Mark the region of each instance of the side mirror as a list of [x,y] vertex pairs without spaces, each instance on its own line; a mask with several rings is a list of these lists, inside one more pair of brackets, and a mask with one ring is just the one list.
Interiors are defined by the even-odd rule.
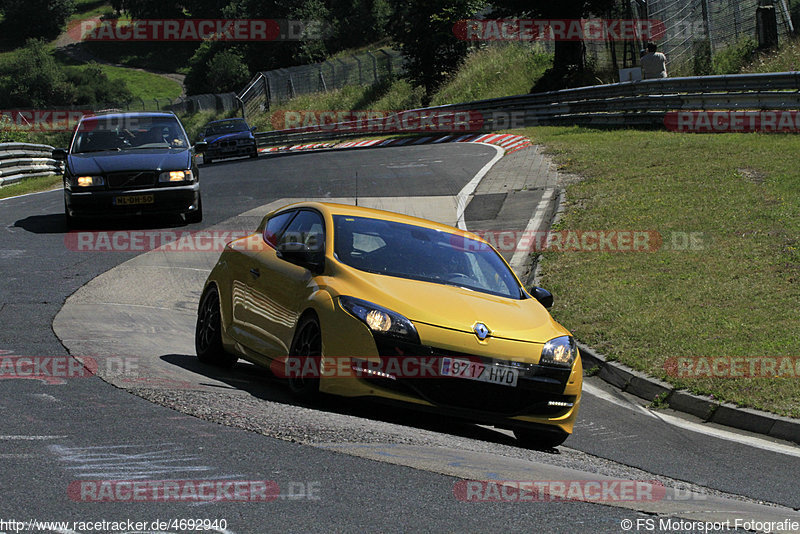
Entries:
[[255,132],[257,128],[254,126],[252,127],[250,127],[250,131],[253,132]]
[[290,241],[278,244],[276,248],[278,257],[286,261],[306,268],[316,273],[322,272],[324,265],[324,257],[321,250],[314,250],[304,243],[294,242]]
[[533,290],[532,295],[541,305],[547,309],[551,308],[553,305],[553,295],[548,291],[544,289],[536,286]]
[[67,150],[65,149],[57,148],[52,151],[52,159],[60,161],[66,161],[67,157]]
[[201,153],[205,152],[208,146],[208,143],[203,141],[199,141],[201,142],[197,142],[194,146],[194,149],[195,153]]

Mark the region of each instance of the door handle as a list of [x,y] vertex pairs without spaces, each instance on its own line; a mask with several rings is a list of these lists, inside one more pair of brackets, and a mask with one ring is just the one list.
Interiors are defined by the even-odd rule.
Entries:
[[257,268],[251,268],[249,272],[255,278],[261,277],[260,276],[260,270]]

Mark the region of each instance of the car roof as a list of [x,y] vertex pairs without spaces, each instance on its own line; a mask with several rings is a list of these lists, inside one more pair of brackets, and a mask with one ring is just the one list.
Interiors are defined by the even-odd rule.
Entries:
[[206,124],[208,125],[215,124],[223,122],[238,121],[246,122],[245,119],[241,118],[233,117],[234,118],[223,119],[212,121]]
[[291,208],[310,208],[332,215],[340,215],[378,219],[424,227],[464,236],[484,242],[482,238],[468,231],[463,230],[444,224],[425,219],[388,211],[371,208],[336,203],[322,202],[300,202],[279,208],[275,213]]

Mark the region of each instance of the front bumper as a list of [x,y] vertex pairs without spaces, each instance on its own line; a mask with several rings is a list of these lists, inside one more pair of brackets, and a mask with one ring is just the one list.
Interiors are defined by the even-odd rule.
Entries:
[[[344,313],[338,313],[326,336],[323,331],[323,354],[337,358],[348,357],[358,367],[360,361],[382,362],[389,358],[412,356],[437,359],[448,357],[477,361],[489,365],[497,364],[518,369],[517,386],[509,386],[451,377],[408,377],[392,378],[361,373],[354,378],[321,378],[320,391],[350,397],[362,396],[375,397],[381,400],[411,405],[419,409],[434,411],[474,422],[509,428],[539,428],[543,425],[571,433],[579,407],[582,384],[582,367],[580,358],[569,368],[535,364],[543,345],[491,338],[488,343],[480,342],[472,334],[416,324],[422,342],[418,345],[393,341],[373,336],[364,324]],[[344,331],[348,332],[347,337],[340,334]]]
[[210,145],[203,153],[204,157],[212,158],[213,159],[244,156],[251,156],[256,150],[256,146],[255,142],[244,145],[224,146]]
[[[81,218],[127,216],[139,214],[184,214],[193,212],[199,209],[200,195],[200,188],[198,182],[182,186],[158,187],[130,190],[113,190],[78,191],[65,189],[65,208],[70,217]],[[117,198],[122,197],[139,197],[152,195],[153,202],[132,204],[122,204]]]

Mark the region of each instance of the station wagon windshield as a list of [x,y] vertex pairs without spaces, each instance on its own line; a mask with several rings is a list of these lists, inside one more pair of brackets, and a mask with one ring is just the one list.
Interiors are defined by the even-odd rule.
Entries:
[[184,132],[177,120],[166,117],[150,117],[145,116],[124,118],[110,117],[102,117],[86,119],[82,122],[75,135],[72,147],[72,153],[83,153],[140,149],[187,149],[189,145]]

